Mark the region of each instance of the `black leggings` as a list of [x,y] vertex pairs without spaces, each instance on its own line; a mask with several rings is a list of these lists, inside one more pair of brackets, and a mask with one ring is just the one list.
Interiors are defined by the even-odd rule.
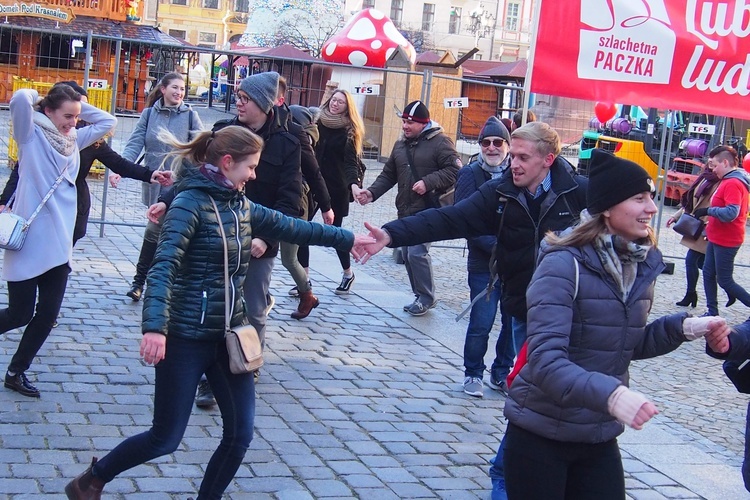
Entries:
[[509,423],[506,433],[506,446],[504,458],[504,470],[507,494],[510,500],[612,500],[625,499],[624,475],[619,447],[616,439],[596,444],[561,442],[545,438]]
[[[298,259],[303,268],[309,268],[309,247],[300,245],[298,252]],[[351,266],[350,252],[336,250],[339,260],[343,270],[349,269]],[[343,219],[344,217],[334,210],[334,217],[333,226],[342,227]],[[308,213],[308,221],[312,221],[319,208],[316,204],[315,209]]]
[[[29,368],[34,358],[46,340],[59,313],[65,292],[70,268],[67,263],[51,269],[39,276],[27,280],[16,282],[8,282],[8,308],[0,310],[0,332],[4,333],[10,330],[27,325],[16,352],[12,358],[8,370],[15,373],[23,373]],[[37,289],[39,299],[37,304]]]

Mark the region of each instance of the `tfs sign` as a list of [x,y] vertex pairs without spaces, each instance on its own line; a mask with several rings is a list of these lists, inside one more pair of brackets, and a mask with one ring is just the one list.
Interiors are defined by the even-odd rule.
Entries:
[[380,95],[380,85],[362,85],[353,87],[352,94],[365,95]]
[[469,105],[469,99],[466,97],[461,97],[457,98],[444,98],[444,107],[448,109],[457,108],[467,108]]

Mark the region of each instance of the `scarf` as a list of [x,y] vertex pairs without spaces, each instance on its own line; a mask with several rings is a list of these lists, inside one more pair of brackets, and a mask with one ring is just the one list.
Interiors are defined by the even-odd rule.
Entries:
[[235,189],[235,187],[230,180],[225,177],[220,171],[219,169],[211,164],[204,164],[200,166],[199,170],[201,174],[216,185],[230,189]]
[[506,171],[509,164],[509,154],[498,166],[491,166],[487,164],[480,151],[479,156],[481,163],[481,168],[485,171],[490,174],[492,180],[502,176],[505,171]]
[[721,180],[718,177],[714,172],[707,170],[701,173],[686,194],[687,198],[686,211],[687,209],[687,205],[690,205],[689,212],[690,214],[695,208],[693,205],[694,201],[703,198],[706,192],[717,183]]
[[616,235],[608,234],[601,234],[593,241],[593,246],[604,268],[621,290],[623,301],[626,301],[635,281],[638,263],[645,261],[651,246],[628,241]]
[[333,114],[327,106],[321,110],[321,115],[318,121],[328,128],[333,129],[349,128],[351,122],[345,113]]
[[35,112],[33,116],[33,122],[39,127],[52,148],[62,155],[68,157],[72,155],[76,147],[77,133],[76,129],[72,129],[68,135],[63,135],[45,114],[41,112]]

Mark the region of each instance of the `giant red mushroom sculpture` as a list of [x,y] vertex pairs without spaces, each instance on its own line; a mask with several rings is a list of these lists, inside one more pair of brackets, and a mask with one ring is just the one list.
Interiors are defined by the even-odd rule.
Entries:
[[392,21],[381,12],[375,9],[365,9],[352,18],[339,33],[327,40],[322,49],[322,57],[325,61],[339,63],[380,68],[385,67],[387,60],[399,46],[403,47],[412,63],[416,60],[416,52],[413,46],[396,28]]

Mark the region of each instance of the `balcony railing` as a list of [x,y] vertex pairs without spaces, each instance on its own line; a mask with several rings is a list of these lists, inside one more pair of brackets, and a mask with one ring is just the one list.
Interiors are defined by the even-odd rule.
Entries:
[[116,21],[126,21],[127,9],[126,0],[47,0],[47,4],[51,6],[71,7],[75,16],[87,16],[108,19]]

